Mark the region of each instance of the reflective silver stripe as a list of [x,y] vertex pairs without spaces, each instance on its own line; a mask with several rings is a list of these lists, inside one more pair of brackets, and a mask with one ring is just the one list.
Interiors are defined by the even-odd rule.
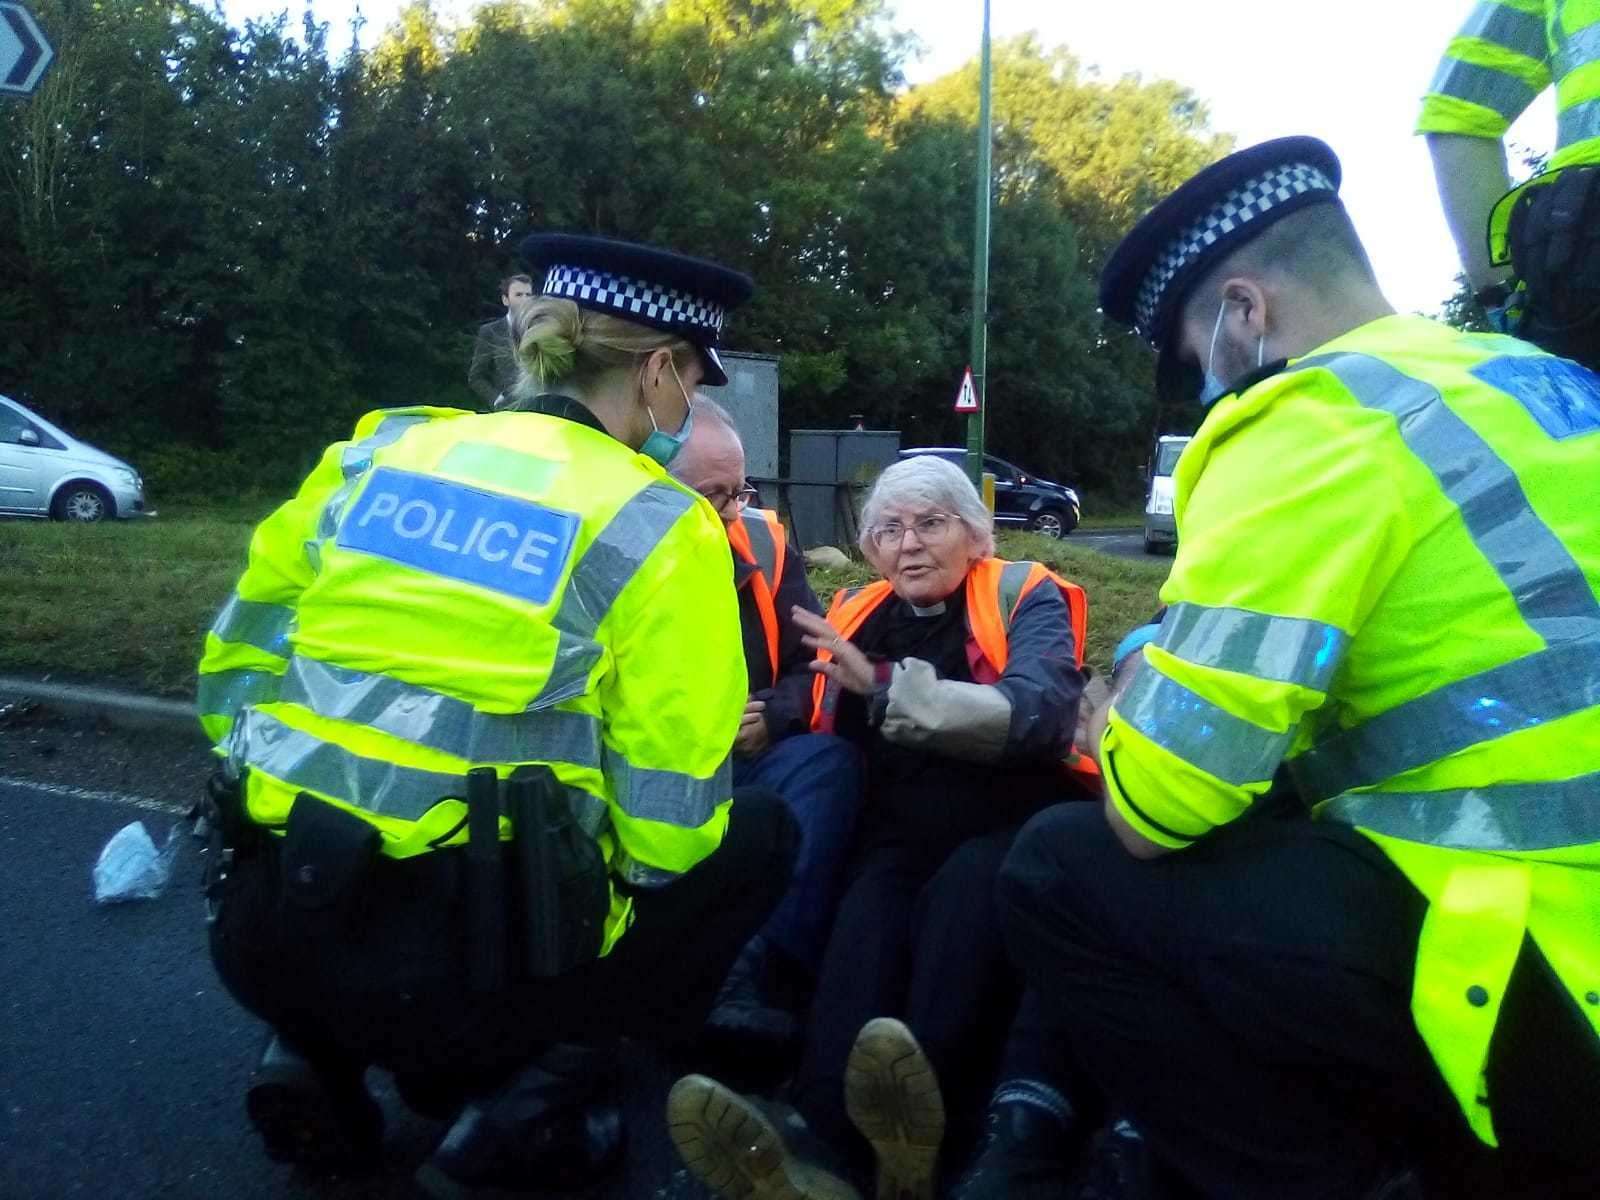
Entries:
[[1600,603],[1570,551],[1535,514],[1516,475],[1473,428],[1444,403],[1435,385],[1407,375],[1379,359],[1361,354],[1339,354],[1303,360],[1289,370],[1324,369],[1335,375],[1361,405],[1392,414],[1407,448],[1435,475],[1447,499],[1457,506],[1476,546],[1498,573],[1528,625],[1550,643],[1600,636]]
[[245,705],[269,703],[277,699],[282,678],[273,672],[251,669],[236,669],[201,674],[197,684],[196,707],[201,716],[234,717]]
[[292,608],[277,604],[247,601],[234,594],[213,622],[211,632],[224,641],[247,644],[279,657],[287,657],[289,653],[289,633],[296,615]]
[[1236,608],[1181,603],[1169,608],[1154,644],[1179,658],[1204,666],[1326,692],[1348,648],[1349,636],[1337,627],[1307,619],[1273,616]]
[[654,821],[685,828],[698,828],[711,819],[717,806],[730,798],[732,793],[731,761],[726,758],[710,778],[702,779],[681,773],[635,767],[620,753],[606,747],[604,772],[613,790],[614,801],[621,811],[637,819]]
[[674,485],[654,482],[631,498],[604,527],[573,568],[551,625],[558,631],[558,644],[547,682],[533,703],[542,708],[587,692],[589,676],[603,654],[596,637],[599,626],[636,572],[677,521],[695,505],[697,497]]
[[1457,36],[1479,38],[1539,61],[1545,60],[1549,53],[1545,20],[1542,15],[1524,12],[1506,5],[1482,1],[1477,7]]
[[400,410],[383,417],[372,434],[346,448],[341,455],[341,467],[347,479],[364,472],[371,465],[373,452],[396,441],[412,426],[425,423],[432,419],[429,414]]
[[1600,705],[1600,642],[1600,638],[1578,643],[1561,643],[1427,693],[1327,739],[1295,760],[1291,767],[1305,794],[1317,799],[1376,784],[1474,746]]
[[291,727],[253,708],[236,724],[231,753],[233,758],[290,786],[338,799],[369,812],[416,821],[443,798],[463,796],[465,777],[416,769],[362,756]]
[[317,532],[318,539],[326,539],[334,537],[338,531],[338,526],[346,507],[364,477],[359,471],[349,475],[341,486],[330,496],[319,517]]
[[610,864],[617,877],[631,886],[646,889],[653,889],[667,886],[681,877],[679,873],[641,863],[619,849]]
[[511,714],[483,713],[468,702],[379,674],[370,674],[295,656],[286,670],[281,699],[305,706],[320,715],[357,724],[479,764],[557,762],[599,769],[601,765],[601,724],[599,718],[583,713],[550,709]]
[[1008,563],[1002,570],[998,587],[998,596],[1002,626],[1009,630],[1011,618],[1022,595],[1022,590],[1035,564],[1027,561]]
[[1557,148],[1563,148],[1600,136],[1600,98],[1580,103],[1560,112],[1557,119]]
[[1367,792],[1337,797],[1318,809],[1318,817],[1364,827],[1402,839],[1441,847],[1492,852],[1529,852],[1600,842],[1600,771],[1565,781],[1503,784],[1466,789],[1418,793]]
[[1558,82],[1580,66],[1600,60],[1600,20],[1580,30],[1560,38],[1551,60],[1552,75]]
[[1122,718],[1146,737],[1194,767],[1235,786],[1270,780],[1291,744],[1294,731],[1277,733],[1232,715],[1168,677],[1147,661],[1139,670],[1128,692],[1115,705]]
[[768,581],[771,587],[776,590],[779,581],[775,578],[776,568],[777,550],[770,527],[763,518],[746,513],[740,516],[748,535],[757,568]]
[[1448,58],[1441,64],[1428,93],[1452,97],[1493,109],[1508,121],[1514,121],[1535,99],[1537,92],[1517,76],[1498,70]]

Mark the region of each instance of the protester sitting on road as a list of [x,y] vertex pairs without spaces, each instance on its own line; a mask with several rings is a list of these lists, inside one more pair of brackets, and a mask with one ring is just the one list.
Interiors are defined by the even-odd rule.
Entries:
[[[1110,1093],[1190,1190],[1229,1199],[1594,1196],[1600,1178],[1600,559],[1600,375],[1511,338],[1458,331],[1389,306],[1339,196],[1340,162],[1325,143],[1300,136],[1257,145],[1210,166],[1156,206],[1114,252],[1101,282],[1104,313],[1131,325],[1159,351],[1158,379],[1188,379],[1210,409],[1176,472],[1177,553],[1159,626],[1119,673],[1099,750],[1108,796],[1103,809],[1061,807],[1037,818],[1017,839],[998,888],[1012,956],[1049,1008],[1080,1083]],[[1261,808],[1281,766],[1294,779],[1302,806],[1286,817]],[[1084,1131],[1068,1114],[1056,1131],[1059,1188]]]
[[510,409],[486,415],[447,409],[393,409],[364,418],[353,441],[333,445],[296,496],[258,527],[237,592],[208,635],[198,691],[206,729],[228,759],[230,775],[215,789],[212,957],[230,993],[277,1031],[248,1090],[247,1108],[273,1159],[343,1169],[381,1154],[381,1113],[362,1082],[369,1064],[392,1071],[408,1104],[455,1123],[417,1179],[434,1196],[580,1184],[618,1159],[623,1135],[594,1052],[622,1036],[675,1043],[696,1035],[731,964],[786,889],[796,844],[792,818],[773,794],[733,787],[728,759],[748,695],[727,537],[708,503],[665,471],[691,429],[690,388],[727,382],[716,351],[724,312],[749,296],[750,280],[712,263],[604,239],[549,234],[523,243],[543,295],[517,310],[514,333],[525,375]]
[[819,616],[822,611],[807,579],[804,558],[790,547],[778,513],[750,506],[755,493],[746,480],[744,448],[731,415],[712,399],[695,395],[693,431],[671,467],[675,476],[707,498],[724,522],[732,547],[749,690],[743,722],[734,744],[733,779],[736,787],[762,787],[778,794],[799,823],[800,849],[790,890],[763,929],[743,950],[706,1024],[720,1053],[776,1059],[799,1035],[798,1008],[814,981],[837,901],[838,883],[860,803],[862,767],[858,748],[841,737],[810,732],[814,656],[792,614],[797,608]]
[[836,595],[826,621],[798,609],[793,616],[819,654],[814,727],[850,738],[866,754],[867,787],[844,889],[820,973],[792,1097],[800,1119],[786,1122],[784,1136],[751,1104],[708,1078],[681,1079],[669,1099],[670,1130],[686,1163],[724,1196],[758,1195],[850,1196],[850,1180],[876,1151],[881,1195],[930,1198],[946,1120],[941,1081],[956,1124],[974,1124],[1016,1001],[1016,985],[1003,953],[991,897],[998,867],[1022,822],[1067,790],[1060,766],[1071,745],[1083,679],[1078,666],[1084,619],[1082,593],[1037,564],[996,560],[991,516],[966,476],[940,458],[918,457],[890,466],[865,501],[860,547],[884,580]]

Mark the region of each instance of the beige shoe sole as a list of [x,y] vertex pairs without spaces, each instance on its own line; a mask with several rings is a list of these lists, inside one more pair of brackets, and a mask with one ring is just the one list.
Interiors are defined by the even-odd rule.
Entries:
[[685,1166],[719,1196],[729,1200],[860,1200],[859,1194],[843,1180],[790,1156],[778,1132],[756,1107],[724,1086],[704,1076],[692,1075],[680,1079],[672,1088],[667,1101],[668,1132]]
[[876,1151],[878,1171],[877,1200],[933,1200],[939,1152],[945,1129],[945,1112],[935,1072],[908,1028],[896,1019],[877,1018],[863,1027],[848,1058],[845,1086],[847,1114]]

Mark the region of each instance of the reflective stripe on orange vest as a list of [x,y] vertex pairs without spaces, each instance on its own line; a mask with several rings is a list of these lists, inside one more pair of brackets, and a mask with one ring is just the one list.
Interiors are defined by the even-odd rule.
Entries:
[[743,562],[756,566],[749,583],[763,627],[774,681],[779,677],[780,629],[775,598],[781,581],[786,552],[785,530],[777,513],[771,510],[747,509],[728,528],[729,541],[734,552]]

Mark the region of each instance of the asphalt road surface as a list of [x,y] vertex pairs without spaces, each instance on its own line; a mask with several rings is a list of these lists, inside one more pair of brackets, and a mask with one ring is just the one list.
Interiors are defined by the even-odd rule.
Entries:
[[1079,545],[1118,557],[1144,561],[1159,562],[1164,558],[1170,561],[1171,551],[1147,555],[1144,549],[1142,528],[1131,527],[1124,529],[1075,530],[1067,539],[1069,544]]
[[[109,1200],[301,1198],[327,1200],[419,1196],[409,1179],[444,1129],[407,1112],[384,1074],[370,1071],[368,1081],[388,1117],[386,1169],[368,1178],[313,1182],[265,1159],[243,1111],[244,1087],[265,1037],[262,1025],[232,1002],[211,970],[194,847],[185,829],[171,887],[160,899],[98,908],[92,901],[91,869],[102,847],[125,823],[142,819],[158,844],[181,816],[207,769],[207,753],[192,742],[108,732],[0,707],[0,1199],[29,1200],[84,1196]],[[590,1196],[632,1200],[702,1200],[707,1194],[678,1167],[665,1133],[662,1105],[672,1073],[643,1052],[630,1055],[626,1092],[631,1140],[626,1169]]]

